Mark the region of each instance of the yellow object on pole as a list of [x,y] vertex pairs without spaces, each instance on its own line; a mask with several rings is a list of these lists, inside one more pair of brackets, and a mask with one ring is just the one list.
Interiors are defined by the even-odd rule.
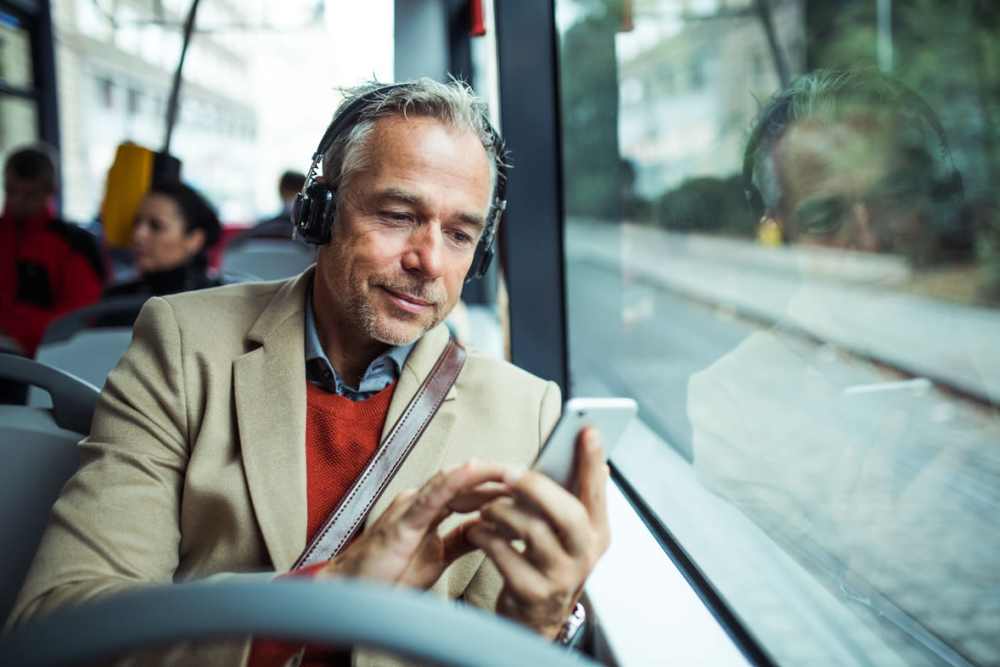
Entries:
[[767,218],[759,224],[757,232],[757,237],[760,244],[769,247],[777,247],[783,244],[783,234],[780,226],[774,219]]
[[126,247],[130,244],[133,221],[140,203],[152,183],[154,167],[154,151],[130,142],[125,142],[118,146],[114,161],[108,173],[105,195],[101,207],[101,219],[106,244],[111,247],[120,248]]

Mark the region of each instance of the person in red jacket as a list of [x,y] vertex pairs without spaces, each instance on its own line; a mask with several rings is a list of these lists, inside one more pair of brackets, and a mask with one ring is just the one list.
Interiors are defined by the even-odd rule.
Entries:
[[47,326],[59,316],[97,301],[101,296],[104,279],[104,269],[97,243],[90,234],[76,226],[57,219],[54,213],[53,200],[56,189],[56,170],[54,161],[45,146],[28,146],[9,155],[4,167],[5,202],[0,222],[0,334],[14,340],[26,355],[33,356]]

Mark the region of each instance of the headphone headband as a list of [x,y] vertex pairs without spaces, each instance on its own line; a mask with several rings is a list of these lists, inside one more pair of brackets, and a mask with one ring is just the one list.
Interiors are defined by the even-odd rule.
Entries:
[[[338,111],[324,133],[313,155],[304,185],[293,204],[291,216],[296,235],[309,243],[320,245],[329,242],[336,214],[336,191],[318,178],[321,163],[338,138],[357,124],[365,106],[374,100],[395,90],[412,87],[413,83],[404,82],[380,86],[359,95]],[[488,117],[483,112],[482,123],[491,140],[495,173],[492,198],[484,229],[476,249],[467,279],[479,278],[484,275],[495,253],[496,234],[506,205],[505,195],[507,178],[507,167],[504,162],[505,146],[499,134],[491,124]]]

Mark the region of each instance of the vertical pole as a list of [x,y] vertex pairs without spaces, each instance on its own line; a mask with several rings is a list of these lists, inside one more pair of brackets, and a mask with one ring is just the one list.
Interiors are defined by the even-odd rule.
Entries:
[[755,7],[767,40],[775,69],[782,89],[786,89],[790,82],[790,73],[775,32],[773,17],[769,0],[756,0]]
[[32,62],[35,72],[35,89],[37,93],[39,137],[58,151],[60,146],[59,118],[56,67],[54,51],[54,37],[50,1],[42,0],[38,5],[37,15],[32,18],[31,42]]
[[183,69],[195,22],[196,15],[200,0],[192,0],[190,8],[184,25],[184,29],[181,52],[173,80],[167,111],[164,145],[162,150],[163,154],[169,154],[173,131],[175,125],[180,99],[180,92]]
[[887,74],[892,73],[894,66],[894,61],[892,26],[892,0],[877,0],[877,60],[880,71]]
[[554,2],[531,2],[532,11],[525,11],[525,3],[494,2],[499,72],[501,129],[514,164],[506,194],[509,203],[500,231],[510,298],[511,346],[512,362],[530,372],[557,382],[566,396],[569,386],[567,358],[562,244],[563,222],[558,72]]

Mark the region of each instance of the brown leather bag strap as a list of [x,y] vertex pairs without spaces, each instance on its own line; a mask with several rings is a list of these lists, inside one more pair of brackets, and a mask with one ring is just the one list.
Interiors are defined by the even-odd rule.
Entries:
[[296,562],[293,569],[328,560],[340,552],[356,532],[432,419],[456,380],[465,362],[466,352],[458,341],[451,338],[432,369],[367,466],[335,509],[327,518],[313,539]]

